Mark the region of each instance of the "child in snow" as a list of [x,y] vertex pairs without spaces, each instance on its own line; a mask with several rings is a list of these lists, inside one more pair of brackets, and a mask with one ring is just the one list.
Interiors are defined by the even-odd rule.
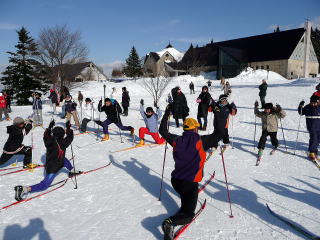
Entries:
[[69,121],[66,124],[66,132],[63,128],[59,126],[53,128],[55,124],[54,120],[52,120],[49,125],[49,127],[45,130],[43,138],[46,149],[45,177],[40,183],[30,186],[15,186],[15,198],[18,202],[26,198],[28,193],[43,191],[47,189],[51,184],[59,171],[64,167],[69,170],[69,177],[71,177],[82,172],[71,172],[73,167],[69,160],[65,157],[65,153],[68,146],[72,143],[74,135],[72,130],[70,129],[71,125]]
[[194,216],[198,198],[198,183],[203,179],[203,170],[206,159],[206,152],[212,145],[212,140],[213,134],[201,136],[198,133],[198,129],[200,125],[194,118],[188,118],[184,121],[183,126],[184,131],[182,136],[176,135],[169,133],[167,127],[169,115],[172,110],[172,104],[168,104],[167,108],[161,122],[159,131],[162,136],[173,148],[173,156],[175,163],[175,168],[171,175],[171,183],[176,192],[180,195],[181,201],[181,207],[178,213],[164,220],[162,224],[162,229],[164,232],[164,239],[173,239],[174,235],[174,226],[183,225],[191,222]]
[[286,112],[282,109],[280,105],[276,105],[275,109],[272,103],[266,103],[264,106],[264,111],[260,111],[258,110],[259,104],[256,100],[254,107],[254,113],[257,117],[261,118],[262,124],[262,134],[258,144],[258,156],[261,157],[267,140],[267,136],[270,136],[271,140],[271,142],[274,148],[273,151],[277,150],[278,144],[277,134],[278,126],[278,120],[279,118],[283,118],[286,116]]
[[162,114],[161,113],[160,109],[156,106],[157,112],[156,114],[151,106],[146,108],[146,112],[144,112],[144,101],[145,100],[141,99],[140,104],[140,113],[144,121],[145,121],[146,127],[142,127],[139,129],[139,133],[140,141],[137,145],[138,146],[143,146],[145,143],[144,136],[146,135],[144,134],[151,135],[157,144],[163,144],[165,141],[165,139],[160,137],[158,131],[158,121]]
[[103,112],[107,115],[107,119],[103,122],[99,121],[101,120],[95,121],[95,122],[101,126],[103,127],[104,137],[101,141],[105,141],[109,140],[108,126],[113,123],[117,125],[121,130],[125,130],[130,131],[130,135],[133,136],[134,132],[134,128],[130,126],[123,126],[121,120],[120,115],[122,112],[122,110],[119,104],[116,100],[108,98],[106,98],[105,101],[104,106],[102,106],[102,100],[100,100],[98,106],[98,110],[99,112]]
[[5,98],[1,92],[0,95],[0,121],[2,121],[2,113],[4,113],[6,120],[9,121],[10,119],[9,115],[8,114],[7,103]]
[[66,95],[65,104],[66,117],[67,121],[70,121],[72,116],[73,118],[75,123],[78,129],[80,129],[80,125],[76,108],[77,104],[73,101],[71,96],[70,95]]
[[85,104],[83,108],[84,113],[84,117],[82,121],[81,130],[81,132],[86,132],[87,128],[87,124],[92,120],[98,120],[98,114],[96,113],[97,109],[93,102],[92,102],[90,98],[86,98],[85,100]]
[[9,160],[10,160],[12,156],[17,155],[24,155],[23,164],[23,168],[33,168],[37,166],[36,164],[32,164],[31,162],[32,156],[32,148],[29,146],[25,146],[22,144],[24,137],[24,136],[28,134],[32,128],[32,121],[28,119],[26,120],[25,120],[20,117],[16,117],[13,121],[13,125],[9,126],[7,126],[7,132],[9,135],[8,139],[4,146],[2,156],[1,154],[0,161],[0,165],[6,164],[5,163]]
[[41,126],[43,125],[42,110],[42,105],[41,94],[39,93],[33,93],[32,96],[32,103],[33,115],[33,119],[34,127]]
[[313,160],[317,159],[318,151],[318,146],[320,142],[320,108],[319,103],[320,105],[320,99],[317,95],[313,95],[310,99],[310,103],[304,107],[304,101],[301,101],[298,108],[298,111],[300,115],[305,115],[306,117],[306,123],[307,129],[309,132],[310,137],[309,142],[309,157],[312,161]]
[[[197,119],[200,124],[199,130],[201,130],[206,131],[207,125],[207,121],[208,111],[211,100],[211,96],[209,92],[208,93],[208,88],[207,86],[203,86],[202,89],[202,91],[198,97],[196,101],[199,104],[198,107]],[[202,125],[201,117],[202,118],[204,119],[204,124]]]

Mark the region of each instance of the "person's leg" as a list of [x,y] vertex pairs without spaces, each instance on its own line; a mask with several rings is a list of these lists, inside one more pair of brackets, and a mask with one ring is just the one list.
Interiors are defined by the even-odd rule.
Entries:
[[38,125],[39,120],[38,119],[38,114],[36,109],[34,109],[33,112],[33,117],[34,125]]
[[270,132],[269,134],[271,141],[272,144],[275,149],[277,148],[279,144],[278,141],[277,136],[277,132]]
[[205,130],[207,128],[207,124],[208,120],[207,119],[207,115],[206,115],[202,118],[204,118],[204,122],[203,127]]
[[72,114],[75,124],[77,127],[78,128],[80,128],[80,125],[77,113],[78,112],[74,111],[70,114]]
[[[6,108],[3,109],[5,117],[7,120],[11,118],[9,116],[8,113],[8,109]],[[2,119],[2,115],[0,115],[1,117]]]
[[163,144],[165,141],[165,139],[161,137],[160,136],[158,132],[156,133],[150,133],[150,134],[154,140],[157,144]]
[[14,155],[10,154],[2,153],[1,157],[0,158],[0,166],[4,164],[9,160],[10,160],[10,158]]
[[179,119],[177,118],[175,118],[176,127],[179,128]]
[[123,126],[122,122],[119,122],[115,123],[116,125],[117,126],[122,130],[131,131],[132,127],[130,126]]
[[102,124],[103,129],[103,133],[105,134],[109,134],[108,130],[108,126],[112,123],[110,120],[106,119]]
[[262,151],[265,147],[266,142],[268,134],[269,133],[265,130],[266,131],[263,131],[258,144],[258,149],[262,149]]
[[265,96],[260,96],[261,106],[262,107],[264,107],[265,103]]
[[31,163],[32,157],[32,148],[29,146],[24,146],[26,147],[22,147],[24,148],[16,154],[20,154],[24,155],[23,164],[25,166],[26,166]]
[[92,120],[85,118],[82,120],[81,130],[82,132],[86,132],[87,128],[87,124]]
[[139,130],[139,138],[144,140],[145,136],[145,134],[151,135],[150,134],[149,130],[145,127],[140,127]]
[[30,193],[35,192],[43,191],[47,189],[50,186],[54,179],[56,175],[55,173],[49,173],[51,174],[47,174],[45,177],[40,183],[30,186],[30,191],[29,191]]
[[309,133],[310,137],[309,142],[309,149],[308,149],[310,153],[316,153],[317,151],[317,146],[318,138],[316,132],[317,131],[310,131]]
[[3,108],[0,108],[0,121],[2,121],[2,116]]
[[66,115],[66,119],[67,121],[71,121],[71,113],[67,112]]
[[73,168],[73,167],[70,161],[66,158],[64,158],[64,167],[68,169],[70,172]]
[[39,124],[42,125],[43,125],[43,120],[42,113],[42,109],[40,109],[38,110],[39,114]]
[[198,129],[202,129],[202,120],[200,116],[201,115],[197,115],[197,119],[200,125],[200,128]]
[[225,132],[223,138],[223,143],[226,144],[230,144],[229,136],[228,132],[228,128],[225,128]]

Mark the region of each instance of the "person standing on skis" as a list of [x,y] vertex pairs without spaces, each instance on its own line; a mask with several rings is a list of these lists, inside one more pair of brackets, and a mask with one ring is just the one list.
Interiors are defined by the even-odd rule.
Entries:
[[73,132],[71,129],[71,125],[69,121],[66,124],[66,132],[62,127],[58,126],[54,128],[55,123],[53,119],[44,133],[43,139],[46,149],[45,177],[40,183],[30,186],[15,186],[15,198],[17,201],[21,201],[25,199],[29,193],[37,192],[46,190],[49,187],[60,170],[64,167],[69,171],[69,177],[82,173],[80,171],[76,172],[71,172],[73,167],[69,160],[65,157],[65,153],[68,146],[72,143],[74,136]]
[[[211,102],[211,96],[209,92],[208,93],[208,88],[207,86],[203,86],[202,89],[202,91],[198,97],[196,101],[198,104],[198,108],[197,119],[200,125],[199,130],[201,130],[206,131],[207,125],[207,119],[209,106]],[[201,118],[205,119],[204,120],[204,124],[202,126],[202,122]]]
[[122,90],[122,106],[124,111],[123,112],[123,116],[128,116],[128,108],[130,105],[130,98],[129,93],[126,88],[127,87],[123,87]]
[[87,124],[92,120],[98,120],[98,117],[97,108],[91,100],[90,98],[86,98],[85,100],[85,104],[83,108],[84,116],[83,120],[82,121],[81,128],[81,132],[86,132],[87,130]]
[[318,157],[318,148],[320,141],[320,99],[317,95],[313,95],[310,99],[310,103],[305,106],[304,107],[305,102],[301,101],[298,108],[298,111],[300,115],[305,115],[306,119],[306,125],[310,136],[309,143],[309,158],[312,160],[316,160]]
[[283,118],[286,116],[286,112],[282,109],[280,105],[276,105],[275,109],[272,103],[266,103],[263,108],[264,108],[264,111],[260,111],[258,110],[259,104],[256,100],[254,107],[254,114],[259,118],[261,118],[262,126],[262,134],[259,141],[258,146],[258,156],[261,157],[263,153],[267,139],[267,136],[270,136],[271,142],[274,148],[273,151],[275,151],[279,145],[277,137],[278,125],[278,119]]
[[50,94],[48,98],[50,99],[52,104],[53,110],[53,114],[57,113],[56,112],[56,107],[59,106],[58,96],[56,91],[54,89],[50,89]]
[[195,93],[194,88],[194,83],[191,81],[189,85],[190,93],[190,94],[194,94]]
[[99,120],[95,122],[101,126],[103,127],[103,131],[104,135],[102,141],[106,141],[110,139],[109,138],[108,126],[113,123],[115,124],[122,130],[130,131],[130,135],[133,136],[134,134],[134,128],[130,126],[123,126],[123,125],[121,121],[120,115],[122,112],[122,110],[119,104],[116,100],[108,98],[106,98],[105,101],[104,106],[102,106],[102,100],[100,100],[98,106],[98,110],[99,112],[103,112],[107,115],[107,119],[103,122]]
[[268,85],[267,84],[265,78],[264,80],[263,78],[262,83],[259,87],[259,95],[262,108],[264,107],[265,103],[265,99],[267,92]]
[[80,125],[78,117],[78,114],[76,109],[77,105],[72,99],[71,95],[66,95],[65,104],[66,117],[67,121],[71,121],[71,117],[73,117],[73,119],[78,130],[79,128],[80,130]]
[[176,87],[171,90],[173,101],[172,109],[173,117],[174,118],[176,123],[176,127],[179,128],[179,119],[183,119],[183,122],[189,114],[189,109],[187,103],[186,97],[185,96],[182,92],[180,87]]
[[41,126],[43,125],[42,110],[42,105],[41,94],[39,93],[33,93],[32,96],[32,101],[33,117],[34,127]]

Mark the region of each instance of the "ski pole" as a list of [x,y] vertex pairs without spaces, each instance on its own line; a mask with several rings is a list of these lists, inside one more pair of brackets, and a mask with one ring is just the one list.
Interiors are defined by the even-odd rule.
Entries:
[[282,131],[283,138],[285,146],[286,152],[287,154],[287,147],[285,138],[284,131],[282,125],[282,121],[280,117],[280,123]]
[[228,217],[232,218],[234,217],[232,211],[231,202],[230,193],[228,185],[226,170],[224,160],[224,152],[223,154],[221,143],[220,146],[222,160],[224,171],[225,180],[227,192],[228,198],[230,209],[230,216]]
[[294,152],[294,156],[296,153],[297,146],[299,133],[300,131],[300,127],[301,119],[302,115],[301,114],[299,118],[298,129],[296,139],[295,147]]
[[[98,141],[99,129],[100,125],[98,124],[97,123],[98,127],[97,132],[96,141]],[[99,111],[99,122],[100,120],[100,109]],[[101,103],[102,101],[102,96],[101,98]]]
[[[74,154],[72,144],[71,145],[71,151],[73,163],[74,174],[76,170],[74,160]],[[75,188],[73,189],[77,189],[78,188],[76,174],[74,175],[75,181]]]
[[257,122],[257,118],[255,115],[255,123],[254,136],[254,141],[253,148],[255,151],[256,137],[256,126]]

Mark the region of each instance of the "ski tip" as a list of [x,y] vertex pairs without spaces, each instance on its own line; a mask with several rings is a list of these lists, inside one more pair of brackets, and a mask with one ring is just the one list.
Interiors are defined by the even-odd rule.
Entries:
[[234,215],[230,215],[229,218],[234,218]]
[[205,199],[201,207],[203,209],[204,209],[206,205],[207,199]]

